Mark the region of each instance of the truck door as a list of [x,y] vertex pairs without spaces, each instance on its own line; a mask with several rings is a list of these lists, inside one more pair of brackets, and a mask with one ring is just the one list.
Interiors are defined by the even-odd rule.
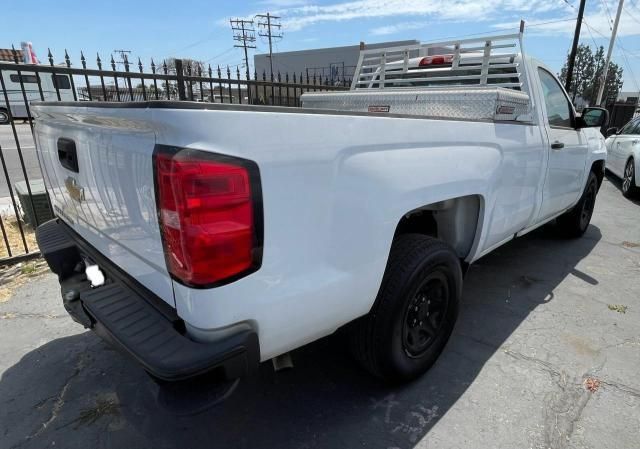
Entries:
[[572,105],[564,90],[553,75],[542,67],[538,67],[538,72],[541,91],[545,106],[543,113],[544,125],[548,139],[547,151],[548,155],[548,164],[543,193],[543,201],[539,217],[540,221],[548,218],[572,206],[579,198],[583,189],[583,176],[587,160],[588,148],[587,138],[581,130],[575,128],[575,113]]

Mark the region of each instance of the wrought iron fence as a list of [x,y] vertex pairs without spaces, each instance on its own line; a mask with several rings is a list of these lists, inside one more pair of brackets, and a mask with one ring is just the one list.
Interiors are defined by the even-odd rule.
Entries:
[[300,97],[304,92],[346,90],[352,80],[345,78],[334,81],[314,75],[293,74],[241,73],[240,68],[220,67],[184,61],[177,59],[156,64],[152,59],[146,71],[140,58],[135,65],[129,62],[125,54],[122,62],[116,62],[112,55],[105,68],[99,54],[96,58],[96,68],[89,68],[84,54],[80,52],[80,66],[74,66],[66,50],[63,63],[55,65],[53,56],[49,50],[47,57],[48,64],[24,64],[20,62],[19,52],[12,49],[10,61],[0,61],[0,160],[3,174],[0,178],[0,266],[40,255],[32,232],[38,225],[53,216],[50,202],[45,188],[37,159],[33,137],[33,119],[29,108],[33,101],[97,101],[118,102],[159,100],[268,105],[300,107]]

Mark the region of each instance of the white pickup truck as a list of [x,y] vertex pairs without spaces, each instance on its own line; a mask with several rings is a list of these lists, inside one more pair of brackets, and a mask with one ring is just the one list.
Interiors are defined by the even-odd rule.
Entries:
[[36,141],[40,163],[57,218],[37,228],[40,250],[60,280],[64,304],[73,318],[129,354],[165,386],[210,376],[227,382],[241,377],[262,362],[273,359],[346,326],[354,354],[371,373],[387,381],[407,381],[425,372],[441,353],[452,331],[458,311],[465,269],[474,261],[503,244],[557,218],[558,231],[579,238],[587,229],[604,171],[606,149],[599,129],[608,119],[604,109],[588,108],[578,117],[561,84],[544,64],[522,55],[522,34],[362,51],[351,92],[304,95],[304,108],[265,107],[164,101],[137,103],[43,103],[34,106]]

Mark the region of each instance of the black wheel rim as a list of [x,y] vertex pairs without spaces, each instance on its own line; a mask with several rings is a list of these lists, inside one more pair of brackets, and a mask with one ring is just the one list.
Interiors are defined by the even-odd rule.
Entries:
[[632,161],[630,160],[627,164],[625,168],[623,180],[622,184],[622,188],[623,192],[627,192],[630,188],[633,181],[634,173],[634,167]]
[[580,219],[580,224],[582,229],[585,229],[588,225],[590,221],[593,211],[595,203],[597,188],[595,182],[592,182],[585,193],[585,196],[582,208]]
[[428,275],[415,291],[406,309],[402,332],[404,351],[411,357],[419,357],[425,353],[437,338],[445,322],[450,298],[450,293],[446,275],[442,270],[436,270]]

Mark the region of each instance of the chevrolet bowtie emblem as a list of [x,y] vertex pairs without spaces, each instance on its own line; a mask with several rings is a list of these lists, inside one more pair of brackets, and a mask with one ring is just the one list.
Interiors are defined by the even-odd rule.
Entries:
[[71,197],[76,201],[80,202],[84,200],[84,188],[80,187],[75,179],[69,176],[65,181],[65,185]]

